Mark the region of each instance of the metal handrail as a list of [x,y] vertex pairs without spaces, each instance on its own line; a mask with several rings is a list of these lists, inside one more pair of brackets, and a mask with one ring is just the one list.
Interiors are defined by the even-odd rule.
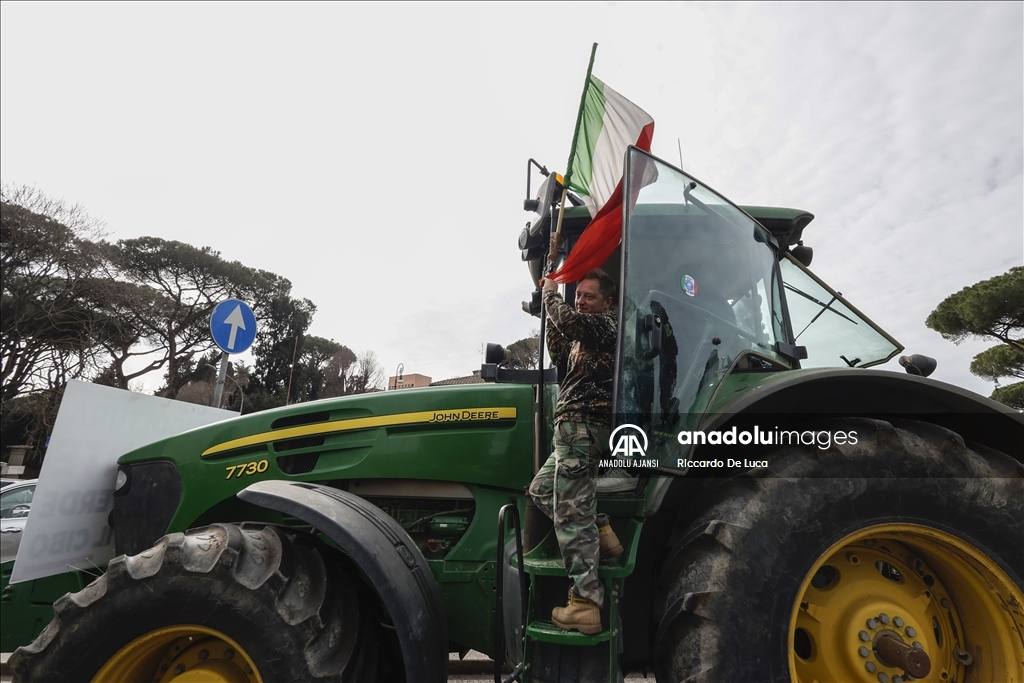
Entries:
[[494,672],[495,683],[508,683],[519,681],[524,667],[522,661],[516,665],[508,678],[502,681],[501,674],[502,663],[505,658],[503,596],[504,579],[505,515],[507,511],[511,512],[516,542],[518,575],[520,587],[521,633],[525,640],[527,605],[526,575],[524,570],[522,538],[520,520],[517,503],[508,503],[499,510],[498,519],[498,540],[496,582],[496,613]]

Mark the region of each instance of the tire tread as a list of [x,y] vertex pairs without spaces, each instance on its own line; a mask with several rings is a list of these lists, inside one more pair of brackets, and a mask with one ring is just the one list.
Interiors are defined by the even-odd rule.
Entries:
[[[325,558],[323,551],[303,536],[289,535],[277,527],[252,523],[240,524],[216,524],[162,537],[153,547],[132,557],[121,556],[111,561],[106,572],[82,591],[61,597],[54,605],[55,617],[34,642],[17,650],[10,659],[15,681],[88,681],[98,668],[95,663],[79,664],[79,653],[88,646],[88,632],[114,626],[126,603],[139,602],[162,586],[174,586],[176,596],[193,592],[198,596],[223,595],[223,605],[210,605],[210,612],[248,606],[248,613],[238,615],[239,629],[276,630],[267,637],[282,644],[283,651],[269,646],[266,652],[249,652],[258,662],[265,680],[371,681],[376,669],[377,629],[353,581]],[[117,649],[142,634],[127,631]],[[253,620],[272,615],[278,624],[256,624]],[[146,603],[132,605],[139,610],[146,608]],[[99,666],[111,655],[105,654]]]

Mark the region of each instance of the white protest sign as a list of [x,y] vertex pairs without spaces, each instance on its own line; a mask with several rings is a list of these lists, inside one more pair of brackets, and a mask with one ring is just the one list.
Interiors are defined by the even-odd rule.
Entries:
[[163,438],[235,416],[233,412],[72,380],[67,385],[50,439],[10,582],[15,583],[78,569],[92,571],[105,565],[113,556],[113,535],[108,523],[117,468],[116,460],[125,453]]

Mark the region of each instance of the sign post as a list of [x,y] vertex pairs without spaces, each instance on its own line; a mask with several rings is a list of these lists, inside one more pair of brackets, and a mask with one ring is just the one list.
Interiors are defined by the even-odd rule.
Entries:
[[212,407],[219,407],[228,366],[229,355],[241,353],[248,349],[254,341],[256,332],[256,317],[248,305],[236,299],[228,299],[217,305],[211,314],[210,327],[212,337],[217,346],[223,351],[216,386],[212,403]]

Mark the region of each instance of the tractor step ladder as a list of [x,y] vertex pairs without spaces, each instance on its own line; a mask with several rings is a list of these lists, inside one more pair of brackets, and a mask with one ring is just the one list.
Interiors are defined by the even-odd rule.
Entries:
[[[623,579],[632,573],[635,563],[641,525],[638,521],[619,519],[613,525],[625,549],[621,555],[600,563],[598,572],[605,589],[605,604],[601,610],[603,630],[590,636],[576,631],[565,631],[550,622],[550,608],[556,604],[564,604],[564,597],[570,584],[553,528],[538,545],[525,555],[523,564],[525,571],[531,578],[525,634],[523,672],[527,680],[550,679],[551,675],[534,670],[534,651],[538,644],[544,643],[556,646],[594,647],[607,642],[608,654],[608,682],[614,683],[620,679],[618,657],[620,634],[619,604]],[[552,604],[552,593],[558,597],[559,602]]]

